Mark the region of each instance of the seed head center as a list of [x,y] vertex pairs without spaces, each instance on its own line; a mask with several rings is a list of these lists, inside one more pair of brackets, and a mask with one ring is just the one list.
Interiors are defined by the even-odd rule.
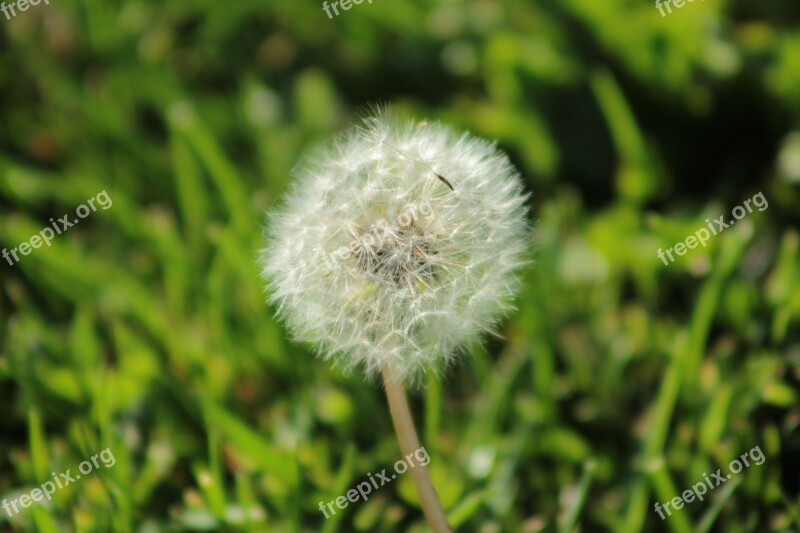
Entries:
[[432,279],[434,271],[431,260],[434,253],[431,249],[430,240],[423,229],[413,223],[406,226],[383,227],[361,235],[354,256],[360,270],[373,276],[380,281],[397,286],[407,286],[416,287],[419,282],[425,282]]

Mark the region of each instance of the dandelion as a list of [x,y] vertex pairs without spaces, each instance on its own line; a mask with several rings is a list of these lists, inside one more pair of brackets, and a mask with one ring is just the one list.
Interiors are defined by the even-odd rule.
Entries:
[[[299,340],[312,343],[323,358],[346,371],[361,367],[369,378],[382,374],[403,453],[419,448],[402,385],[417,385],[428,372],[438,374],[484,334],[494,332],[499,321],[512,309],[512,300],[520,284],[519,267],[527,261],[527,201],[518,175],[505,155],[489,142],[438,124],[403,122],[381,110],[299,164],[284,204],[270,215],[261,260],[270,300],[292,334]],[[439,530],[448,531],[440,508]]]

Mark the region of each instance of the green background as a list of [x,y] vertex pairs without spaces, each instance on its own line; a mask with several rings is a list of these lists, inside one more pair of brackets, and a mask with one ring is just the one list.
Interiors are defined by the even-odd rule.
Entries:
[[[401,116],[438,120],[497,141],[518,167],[533,198],[535,262],[527,271],[518,311],[484,347],[411,397],[436,488],[458,531],[800,531],[800,5],[794,0],[693,2],[662,17],[650,1],[592,0],[414,2],[373,0],[328,19],[317,0],[72,1],[52,0],[0,21],[0,246],[11,249],[104,189],[114,202],[14,264],[0,263],[0,498],[15,498],[108,447],[117,460],[11,519],[0,509],[0,531],[425,531],[414,490],[408,475],[326,520],[317,508],[401,458],[381,390],[358,375],[343,376],[287,337],[267,305],[256,263],[265,213],[281,195],[301,152],[356,122],[372,103],[388,103]],[[663,522],[653,509],[757,445],[767,458]],[[665,267],[656,255],[761,191],[770,205]]]

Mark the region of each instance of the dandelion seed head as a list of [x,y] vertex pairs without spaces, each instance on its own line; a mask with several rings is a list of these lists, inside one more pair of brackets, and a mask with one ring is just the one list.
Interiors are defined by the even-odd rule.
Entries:
[[282,205],[270,213],[260,261],[270,300],[294,337],[313,344],[323,358],[346,371],[361,367],[369,378],[378,375],[384,364],[405,384],[415,384],[427,371],[439,372],[482,335],[494,331],[499,321],[513,308],[513,298],[520,285],[519,268],[527,262],[527,200],[518,174],[496,145],[437,123],[402,122],[382,110],[303,160],[293,173],[293,181]]

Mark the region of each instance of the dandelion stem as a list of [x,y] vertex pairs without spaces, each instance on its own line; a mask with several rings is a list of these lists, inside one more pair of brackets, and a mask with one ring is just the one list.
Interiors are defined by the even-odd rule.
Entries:
[[[407,458],[420,449],[420,445],[403,386],[393,375],[389,367],[385,364],[382,369],[384,383],[391,415],[402,453]],[[410,465],[409,472],[416,487],[424,515],[429,526],[434,533],[453,533],[448,523],[444,511],[431,481],[426,467],[418,463]]]

